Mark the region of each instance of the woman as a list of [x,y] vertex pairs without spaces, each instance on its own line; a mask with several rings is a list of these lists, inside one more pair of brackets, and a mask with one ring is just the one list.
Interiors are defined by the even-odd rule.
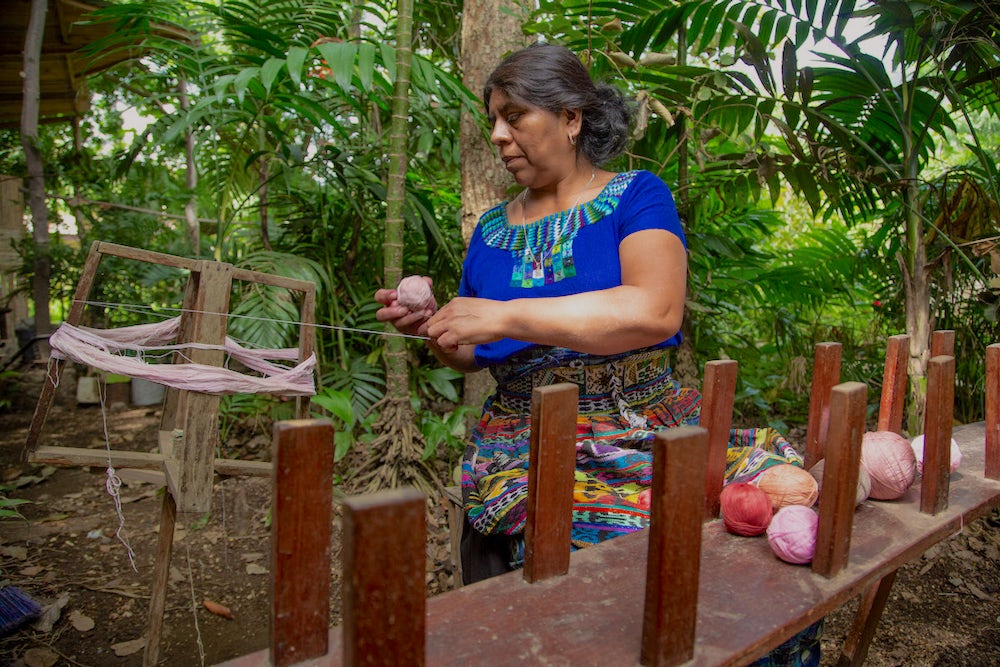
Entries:
[[[567,380],[578,385],[577,461],[572,540],[577,548],[648,526],[647,492],[651,481],[651,435],[654,430],[699,422],[700,394],[680,387],[671,379],[666,352],[679,343],[686,284],[687,244],[669,188],[657,177],[646,171],[614,173],[601,168],[624,151],[632,115],[619,90],[593,81],[577,57],[565,48],[537,43],[506,58],[490,76],[483,91],[494,146],[522,191],[510,201],[495,206],[481,217],[466,256],[458,297],[441,308],[410,309],[398,303],[395,289],[379,289],[374,298],[383,305],[376,316],[405,333],[426,335],[438,360],[465,373],[488,369],[497,381],[463,458],[462,488],[467,520],[462,540],[463,580],[468,584],[522,565],[532,388]],[[797,456],[784,439],[748,428],[731,433],[731,469],[743,475],[758,474],[765,466]],[[819,664],[817,623],[760,661],[761,665]],[[769,455],[757,456],[765,438]]]
[[580,385],[579,462],[589,473],[575,493],[574,544],[579,546],[643,527],[649,518],[640,493],[649,486],[649,436],[653,428],[698,422],[698,392],[678,389],[668,373],[666,349],[678,345],[686,287],[686,244],[671,193],[661,180],[649,172],[612,173],[601,167],[624,150],[632,114],[619,90],[594,83],[577,57],[563,47],[539,44],[512,54],[495,70],[485,85],[484,100],[492,128],[491,139],[507,169],[524,189],[513,199],[484,213],[469,246],[458,297],[440,309],[412,312],[397,303],[395,290],[378,290],[375,299],[384,305],[377,317],[404,332],[429,335],[433,352],[444,364],[468,373],[488,368],[497,380],[497,391],[487,402],[464,459],[462,484],[468,520],[463,541],[463,574],[469,583],[520,565],[532,388],[553,382],[572,381]]

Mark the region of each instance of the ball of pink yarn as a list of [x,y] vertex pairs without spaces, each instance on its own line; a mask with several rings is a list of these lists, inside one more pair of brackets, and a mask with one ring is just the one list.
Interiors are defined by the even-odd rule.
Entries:
[[763,534],[767,528],[772,518],[772,504],[768,495],[753,484],[737,482],[726,485],[723,489],[720,496],[720,511],[725,527],[729,532],[743,536],[754,536]]
[[767,530],[768,542],[776,556],[787,562],[795,564],[804,564],[812,561],[815,551],[819,515],[810,507],[799,505],[789,505],[775,513]]
[[420,276],[413,275],[405,277],[401,280],[396,289],[398,303],[412,311],[431,310],[435,304],[433,293],[427,280]]
[[[859,505],[867,499],[871,489],[871,479],[867,472],[864,468],[859,466],[858,477],[858,482],[855,500],[855,506]],[[822,486],[826,459],[823,459],[814,465],[809,471],[816,481],[819,494],[822,494]]]
[[801,467],[787,463],[783,463],[766,468],[755,480],[756,486],[767,494],[771,501],[775,512],[788,505],[801,505],[810,506],[814,504],[818,496],[818,486],[812,475]]
[[870,497],[879,500],[891,500],[901,497],[914,481],[916,474],[916,459],[908,440],[899,434],[888,431],[870,431],[863,434],[862,445],[861,463],[871,478],[871,488]]
[[[922,475],[923,461],[924,435],[918,435],[910,443],[915,456],[916,462],[917,472]],[[953,473],[959,468],[962,458],[962,454],[956,439],[951,439],[950,450],[950,472]]]

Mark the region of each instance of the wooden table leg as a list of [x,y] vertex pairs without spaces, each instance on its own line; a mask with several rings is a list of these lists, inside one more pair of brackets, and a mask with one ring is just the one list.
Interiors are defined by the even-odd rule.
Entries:
[[898,570],[893,570],[872,586],[862,595],[857,613],[852,626],[846,638],[837,667],[859,667],[864,664],[870,644],[874,636],[877,626],[885,607]]

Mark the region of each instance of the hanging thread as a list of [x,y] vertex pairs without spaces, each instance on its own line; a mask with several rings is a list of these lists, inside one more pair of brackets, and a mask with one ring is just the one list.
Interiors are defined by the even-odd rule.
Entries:
[[113,499],[118,521],[118,526],[114,535],[126,549],[129,562],[134,572],[138,571],[135,562],[135,554],[123,532],[125,520],[122,508],[120,490],[122,483],[113,466],[106,412],[106,383],[99,382],[98,385],[104,436],[108,461],[108,466],[106,472],[106,491]]

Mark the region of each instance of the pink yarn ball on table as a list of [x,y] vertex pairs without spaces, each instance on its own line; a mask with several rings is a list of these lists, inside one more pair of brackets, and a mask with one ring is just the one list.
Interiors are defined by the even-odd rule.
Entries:
[[804,564],[812,561],[815,551],[819,515],[810,507],[799,505],[789,505],[775,513],[767,530],[767,537],[772,550],[781,560],[795,564]]
[[766,469],[758,476],[754,482],[759,489],[765,492],[772,502],[773,510],[777,511],[789,505],[801,505],[810,506],[814,504],[818,496],[818,485],[812,475],[801,467],[786,463],[772,466]]
[[755,536],[763,534],[770,523],[773,513],[771,500],[765,492],[750,483],[741,483],[737,482],[724,486],[720,496],[720,509],[724,525],[729,532],[743,536]]
[[396,289],[397,295],[397,302],[411,311],[417,311],[433,309],[435,302],[431,287],[423,277],[414,275],[405,277],[401,280]]
[[[915,456],[916,462],[917,472],[922,475],[923,461],[924,435],[918,435],[910,443]],[[953,473],[959,468],[962,458],[962,454],[956,439],[951,439],[950,448],[950,472]]]
[[914,481],[916,474],[916,459],[908,440],[899,434],[888,431],[870,431],[863,434],[861,461],[871,480],[870,498],[881,500],[890,500],[900,498]]

